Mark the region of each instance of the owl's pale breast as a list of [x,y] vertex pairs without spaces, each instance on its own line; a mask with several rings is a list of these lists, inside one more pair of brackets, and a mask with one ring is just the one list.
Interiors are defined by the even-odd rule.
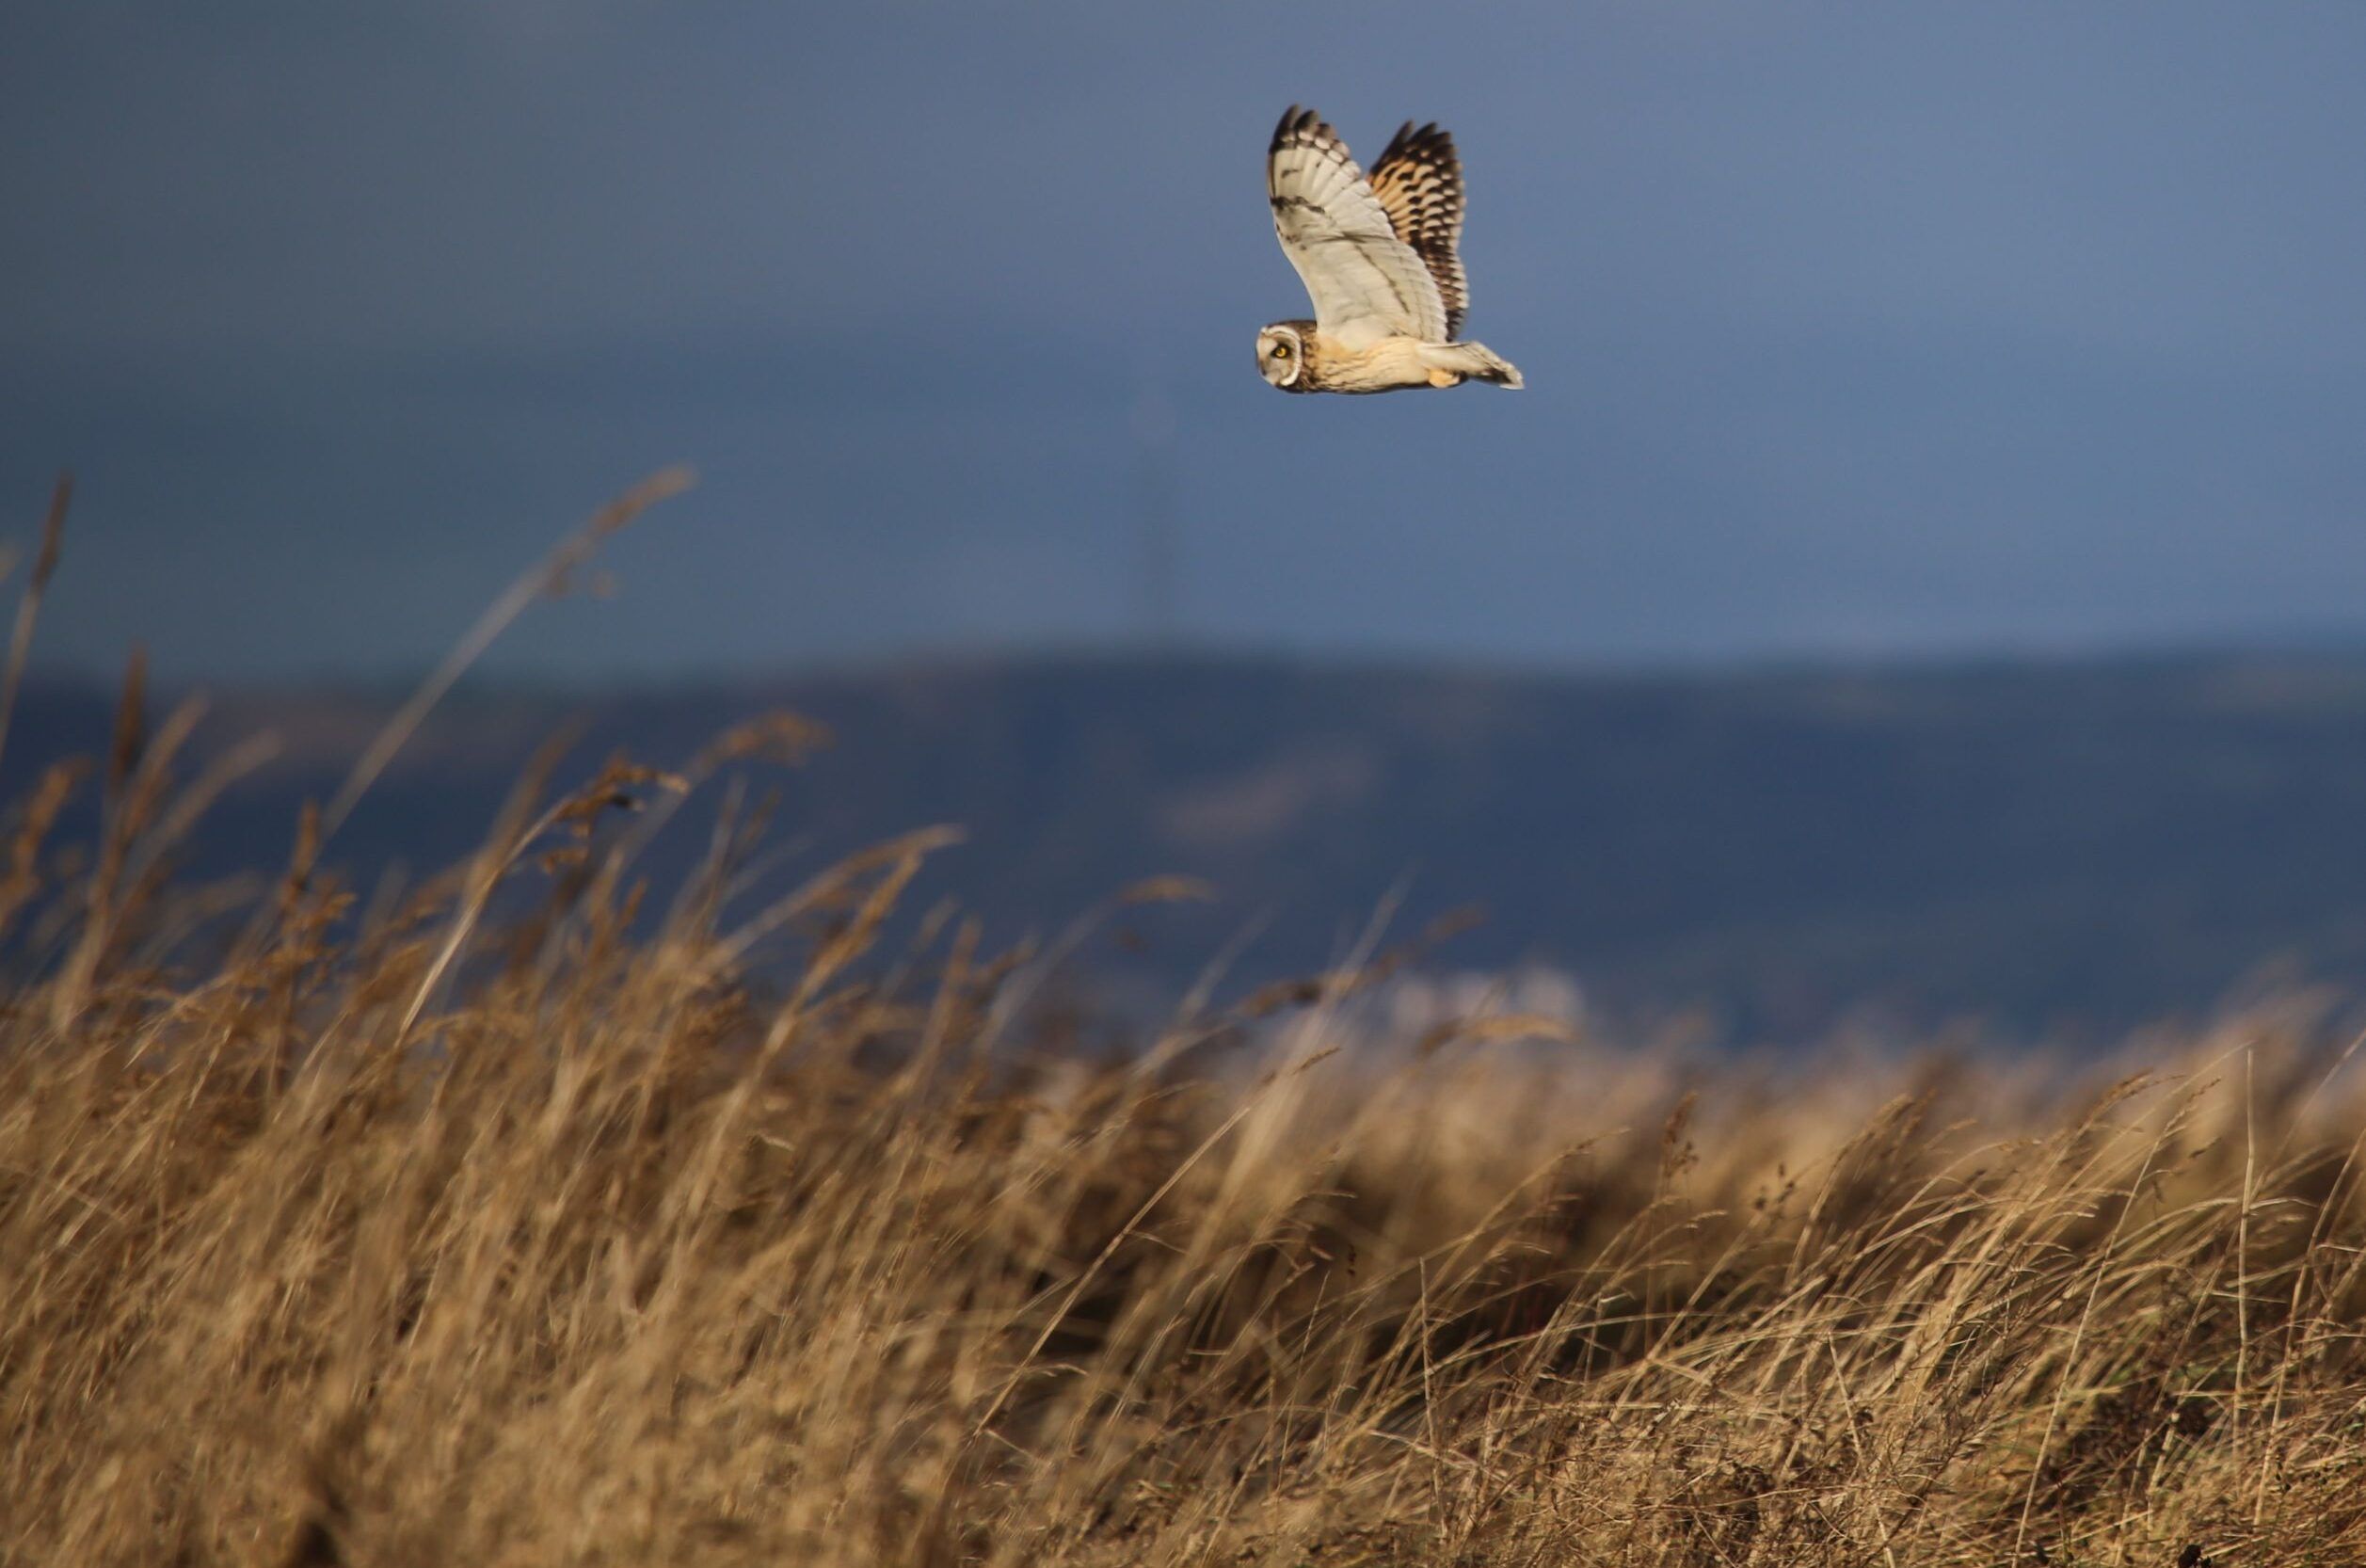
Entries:
[[1350,348],[1318,333],[1311,338],[1307,373],[1292,390],[1352,394],[1372,393],[1430,385],[1430,367],[1421,360],[1419,341],[1410,338],[1390,338],[1362,349]]

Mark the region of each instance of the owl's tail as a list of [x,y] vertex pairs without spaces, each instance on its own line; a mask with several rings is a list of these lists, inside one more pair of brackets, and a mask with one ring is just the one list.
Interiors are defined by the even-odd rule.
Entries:
[[1448,343],[1422,345],[1423,362],[1434,371],[1442,371],[1460,377],[1481,380],[1515,390],[1524,387],[1524,380],[1517,367],[1479,343]]

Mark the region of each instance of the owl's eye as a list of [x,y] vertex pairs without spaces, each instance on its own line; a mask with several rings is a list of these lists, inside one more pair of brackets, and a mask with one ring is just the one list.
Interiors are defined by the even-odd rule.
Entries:
[[1287,343],[1276,343],[1271,351],[1272,357],[1278,360],[1283,360],[1288,358],[1290,350]]

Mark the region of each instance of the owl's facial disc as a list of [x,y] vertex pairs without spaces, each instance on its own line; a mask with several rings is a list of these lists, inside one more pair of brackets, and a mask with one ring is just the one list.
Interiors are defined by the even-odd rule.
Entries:
[[1262,330],[1256,340],[1260,376],[1276,388],[1287,388],[1297,381],[1303,369],[1303,344],[1299,333],[1290,327],[1273,326]]

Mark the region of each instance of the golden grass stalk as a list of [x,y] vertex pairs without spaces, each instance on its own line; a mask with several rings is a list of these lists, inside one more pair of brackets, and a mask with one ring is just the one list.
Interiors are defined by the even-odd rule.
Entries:
[[5,668],[0,670],[0,754],[5,754],[5,744],[29,655],[40,607],[61,555],[65,521],[70,509],[73,486],[71,472],[61,472],[56,482],[45,516],[35,563],[14,619]]
[[695,483],[694,472],[679,465],[654,472],[612,500],[522,574],[490,604],[368,745],[321,815],[321,838],[331,836],[430,712],[519,616],[537,599],[564,590],[596,554],[599,547],[653,505],[689,489]]

